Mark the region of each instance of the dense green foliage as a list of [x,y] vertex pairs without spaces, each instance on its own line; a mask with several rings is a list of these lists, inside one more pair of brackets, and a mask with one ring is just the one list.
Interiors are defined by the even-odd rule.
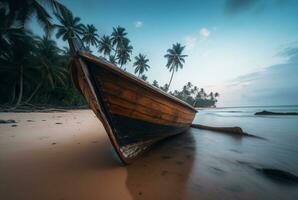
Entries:
[[[185,85],[184,85],[181,91],[177,90],[172,91],[174,92],[168,92],[172,95],[182,100],[195,107],[214,107],[217,101],[217,97],[219,97],[219,93],[215,93],[211,92],[208,94],[205,92],[203,88],[199,89],[196,85],[195,87],[191,82],[189,82]],[[158,81],[154,80],[152,85],[166,92],[168,89],[168,85],[166,84],[163,86],[159,86]]]
[[[57,36],[62,36],[66,40],[69,35],[76,34],[83,34],[83,26],[79,24],[79,19],[71,16],[71,12],[55,0],[48,0],[44,1],[30,0],[19,1],[13,0],[8,1],[1,0],[0,9],[0,47],[0,104],[15,107],[22,105],[35,104],[42,105],[76,106],[86,104],[82,98],[73,87],[71,81],[68,66],[70,55],[67,49],[62,50],[57,45],[55,41],[50,38],[50,34],[55,27],[57,30]],[[33,34],[25,26],[33,14],[37,19],[45,30],[45,36],[41,38]],[[60,22],[65,22],[62,27],[51,23],[53,12]],[[78,26],[81,32],[70,32],[69,29],[75,26]],[[48,11],[53,11],[51,15]]]
[[[15,0],[0,0],[0,105],[15,108],[22,105],[80,106],[86,104],[82,97],[73,86],[68,65],[71,58],[69,50],[67,47],[60,48],[52,37],[53,32],[57,39],[61,39],[65,41],[74,36],[80,38],[90,52],[92,46],[103,56],[100,57],[110,62],[124,70],[126,70],[125,66],[131,61],[133,47],[130,43],[126,29],[120,26],[114,27],[111,34],[100,36],[95,26],[91,24],[85,25],[81,23],[81,19],[74,14],[56,0],[25,0],[21,1]],[[189,83],[180,91],[169,92],[173,95],[194,106],[214,106],[216,102],[217,93],[207,95],[202,88],[200,91]],[[188,55],[183,55],[184,46],[178,43],[167,50],[167,54],[164,56],[167,60],[166,66],[172,74],[169,83],[161,87],[154,80],[153,85],[167,92],[172,81],[174,73],[183,68],[184,58]],[[147,81],[148,77],[145,74],[150,67],[148,58],[143,54],[139,53],[134,59],[133,63],[134,71],[142,80]],[[24,26],[30,21],[33,15],[44,29],[44,36],[40,37],[35,35]],[[58,24],[52,24],[52,19],[56,17]]]

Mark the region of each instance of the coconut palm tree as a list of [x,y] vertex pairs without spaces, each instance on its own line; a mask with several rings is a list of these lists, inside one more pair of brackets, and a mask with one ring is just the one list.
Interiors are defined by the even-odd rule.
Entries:
[[28,98],[25,102],[26,103],[30,102],[32,98],[36,95],[39,90],[43,85],[47,85],[51,88],[53,89],[55,88],[57,84],[65,85],[66,84],[67,74],[67,69],[63,66],[65,65],[61,65],[61,57],[59,53],[62,52],[57,46],[55,41],[46,36],[37,39],[37,47],[35,57],[35,67],[38,71],[40,75],[40,79],[37,84],[35,88]]
[[167,92],[169,87],[168,84],[163,85],[165,86],[160,86],[160,89],[166,92]]
[[97,46],[99,42],[99,38],[98,40],[99,34],[98,36],[97,30],[94,25],[90,24],[92,25],[87,24],[87,26],[83,26],[84,28],[83,32],[82,41],[85,42],[88,47],[90,47],[90,45],[94,46],[98,47]]
[[128,40],[126,37],[127,35],[125,28],[118,26],[115,28],[114,26],[111,36],[112,45],[116,47],[116,50],[123,47],[124,45]]
[[147,76],[143,74],[141,77],[142,80],[145,81],[146,81],[148,77]]
[[186,55],[182,55],[183,49],[184,51],[185,46],[181,46],[180,42],[175,44],[173,44],[172,48],[167,50],[167,54],[163,57],[167,58],[167,62],[166,66],[172,74],[170,80],[168,84],[168,90],[170,86],[172,81],[173,77],[175,71],[178,71],[179,68],[183,69],[183,63],[185,63],[185,62],[184,58],[188,56]]
[[121,69],[123,65],[125,65],[129,60],[130,62],[130,55],[132,52],[133,47],[130,44],[130,40],[126,37],[127,35],[125,28],[118,26],[115,28],[114,26],[111,36],[111,42],[113,47],[115,47],[114,52],[115,50],[115,56],[117,60],[117,62],[120,66]]
[[28,78],[29,73],[26,72],[31,69],[32,51],[34,48],[34,41],[32,35],[28,32],[24,32],[23,36],[19,36],[23,39],[18,38],[18,42],[13,42],[10,47],[9,51],[4,52],[0,56],[0,73],[6,75],[1,78],[8,80],[5,82],[11,86],[12,90],[12,95],[13,97],[11,102],[13,103],[16,96],[17,98],[16,102],[14,107],[18,107],[22,101],[24,92],[24,85]]
[[214,96],[213,92],[210,92],[208,96],[209,96],[210,100],[213,101],[214,100]]
[[200,96],[202,99],[206,99],[207,95],[203,88],[201,88],[200,93],[199,91]]
[[[101,54],[102,52],[104,56],[110,56],[110,54],[113,49],[112,45],[112,41],[110,37],[111,36],[104,35],[100,38],[99,42],[99,46],[98,44],[99,48],[98,50]],[[115,57],[116,56],[112,57],[115,58]]]
[[199,91],[199,88],[196,86],[194,86],[191,90],[191,95],[192,93],[195,97],[196,95]]
[[110,62],[115,65],[117,64],[117,61],[115,56],[114,55],[110,55],[109,58],[109,62]]
[[55,26],[57,29],[56,38],[58,38],[63,37],[61,38],[65,41],[74,36],[79,38],[83,33],[84,32],[84,28],[83,24],[80,23],[80,18],[78,17],[74,17],[70,10],[64,10],[60,13],[62,14],[55,13],[55,15],[60,23],[61,24],[55,24]]
[[158,81],[154,80],[152,84],[154,86],[158,88],[159,88],[159,86]]
[[117,51],[117,55],[116,58],[118,62],[118,63],[120,66],[120,68],[128,62],[131,61],[130,56],[132,52],[133,47],[129,44],[129,40],[124,40],[124,42],[122,44],[121,49],[120,47]]
[[135,69],[134,73],[137,74],[138,72],[138,77],[144,73],[146,70],[147,72],[150,67],[147,63],[149,62],[149,59],[146,58],[146,55],[142,54],[139,54],[139,55],[135,57],[135,61],[133,65],[135,68]]
[[1,4],[8,9],[9,13],[9,15],[8,19],[12,21],[18,20],[20,23],[22,27],[33,17],[31,16],[36,16],[37,21],[41,24],[44,29],[44,30],[48,31],[52,26],[51,20],[51,16],[48,12],[48,8],[53,11],[59,13],[60,13],[67,8],[57,0],[5,0],[1,0]]
[[68,61],[70,60],[68,59],[72,56],[71,53],[70,48],[65,46],[60,50],[58,51],[61,51],[61,55],[66,58],[64,59]]

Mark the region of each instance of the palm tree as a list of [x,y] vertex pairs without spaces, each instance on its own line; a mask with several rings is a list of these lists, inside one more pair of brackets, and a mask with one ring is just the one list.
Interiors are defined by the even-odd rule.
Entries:
[[13,97],[11,102],[13,103],[16,96],[17,98],[16,102],[14,107],[18,107],[22,101],[24,92],[24,83],[28,80],[26,76],[30,74],[26,72],[31,68],[32,52],[34,48],[34,42],[33,38],[31,34],[25,31],[23,35],[19,37],[23,39],[18,38],[18,42],[13,42],[10,47],[9,51],[4,52],[0,56],[0,73],[6,75],[1,78],[7,79],[7,83],[12,86],[12,95]]
[[143,81],[146,81],[148,77],[146,75],[142,75],[141,78]]
[[[112,41],[110,37],[106,35],[104,35],[100,38],[99,43],[99,48],[98,50],[101,54],[102,52],[104,56],[110,56],[110,54],[113,49],[112,45]],[[114,57],[115,59],[115,56]]]
[[211,101],[215,100],[214,99],[214,95],[213,92],[209,92],[211,93],[207,96],[209,96]]
[[136,66],[134,73],[137,74],[138,72],[138,77],[146,71],[148,71],[148,67],[149,68],[151,67],[147,64],[149,61],[150,60],[146,58],[146,55],[140,54],[139,55],[135,57],[135,61],[133,65],[135,68]]
[[206,99],[207,95],[203,88],[201,88],[200,93],[199,91],[200,96],[202,99]]
[[50,30],[52,26],[51,21],[51,17],[46,8],[47,7],[48,9],[48,7],[55,12],[60,13],[64,10],[66,10],[66,7],[60,3],[59,2],[58,0],[5,0],[1,0],[1,5],[2,3],[3,7],[7,7],[9,12],[9,16],[8,19],[12,21],[18,20],[20,23],[22,27],[30,20],[32,16],[36,16],[37,21],[41,24],[44,30],[48,31]]
[[94,25],[90,24],[92,25],[87,24],[87,26],[84,26],[83,34],[82,39],[82,41],[86,43],[88,46],[89,47],[91,46],[89,45],[96,46],[96,48],[99,42],[99,38],[98,40],[99,34],[98,36],[97,30]]
[[191,82],[187,82],[186,87],[186,91],[187,89],[188,93],[192,93],[191,92],[193,85]]
[[109,62],[110,62],[115,65],[117,64],[117,61],[115,56],[114,55],[110,55],[109,58]]
[[186,55],[182,55],[183,49],[184,51],[185,46],[181,46],[182,45],[179,43],[173,44],[172,48],[167,50],[168,53],[163,57],[167,58],[167,62],[166,66],[172,74],[170,80],[168,84],[168,90],[170,86],[172,81],[173,76],[175,71],[178,71],[179,68],[183,69],[183,63],[185,62],[184,58],[188,56]]
[[191,90],[191,95],[192,93],[195,97],[196,95],[199,91],[199,88],[196,86],[194,86]]
[[35,88],[31,94],[25,102],[25,103],[29,103],[43,85],[46,84],[53,89],[55,88],[57,84],[65,85],[66,84],[67,74],[67,70],[62,63],[58,63],[61,62],[61,57],[59,54],[61,51],[57,46],[55,41],[46,36],[42,37],[44,38],[38,38],[37,42],[36,57],[34,60],[36,60],[35,67],[38,71],[40,74],[40,80],[38,80],[38,83]]
[[83,34],[84,30],[84,28],[83,24],[80,23],[80,18],[78,17],[74,17],[70,10],[64,10],[60,13],[62,14],[55,13],[55,15],[60,23],[61,24],[55,24],[55,26],[57,29],[56,38],[58,38],[63,37],[61,38],[65,41],[74,36],[79,38],[79,36]]
[[116,59],[118,60],[118,65],[119,63],[121,69],[123,65],[124,65],[129,61],[131,61],[130,56],[132,52],[133,47],[130,45],[129,44],[129,40],[124,40],[123,45],[122,43],[121,49],[120,47],[117,51],[117,55]]
[[152,84],[154,86],[158,88],[159,88],[159,86],[158,81],[154,80]]
[[118,26],[116,28],[114,27],[112,32],[111,37],[112,46],[115,47],[114,52],[115,50],[115,55],[119,65],[121,69],[123,65],[125,65],[128,61],[132,60],[130,58],[130,55],[132,52],[133,47],[130,44],[130,40],[126,37],[127,35],[125,28]]
[[126,37],[127,33],[124,31],[126,31],[125,28],[118,26],[115,28],[114,26],[113,31],[111,35],[112,36],[111,38],[113,47],[114,46],[116,46],[116,49],[122,48],[123,47],[125,42],[127,42],[128,39]]
[[160,89],[166,92],[167,92],[169,87],[168,84],[163,85],[165,86],[160,86]]

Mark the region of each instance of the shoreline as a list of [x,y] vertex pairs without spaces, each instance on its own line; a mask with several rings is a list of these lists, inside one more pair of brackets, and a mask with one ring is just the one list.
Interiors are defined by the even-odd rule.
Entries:
[[[181,199],[254,199],[293,199],[298,198],[296,179],[298,172],[295,167],[295,160],[291,164],[292,168],[282,160],[286,154],[276,157],[284,148],[277,148],[276,140],[268,135],[269,140],[256,140],[252,138],[241,138],[223,134],[212,133],[206,130],[191,129],[187,132],[162,141],[136,161],[130,165],[125,166],[121,163],[114,150],[102,125],[91,110],[70,110],[64,112],[0,113],[0,119],[13,119],[18,123],[12,124],[0,124],[0,198],[13,200],[66,199],[76,200],[83,199],[95,200],[100,199],[121,199],[125,200],[138,199],[142,200]],[[201,116],[197,115],[202,122],[213,115]],[[265,129],[259,133],[256,129],[252,132],[262,137],[261,132],[268,133]],[[255,118],[254,124],[261,123],[259,118]],[[220,118],[221,122],[232,118]],[[206,124],[214,122],[212,117]],[[247,119],[240,118],[246,125]],[[274,156],[265,154],[272,151]],[[252,131],[251,126],[247,126],[248,131]],[[272,118],[263,118],[267,120]]]
[[6,113],[28,113],[33,112],[31,113],[38,112],[48,113],[53,112],[66,112],[70,110],[87,110],[89,109],[88,105],[78,106],[61,106],[43,105],[40,105],[36,106],[21,106],[17,108],[9,107],[0,107],[0,114],[1,112]]

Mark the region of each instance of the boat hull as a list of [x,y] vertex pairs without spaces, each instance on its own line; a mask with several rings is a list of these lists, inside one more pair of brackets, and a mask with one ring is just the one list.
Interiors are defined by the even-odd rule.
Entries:
[[130,163],[154,144],[158,141],[169,136],[181,133],[187,130],[190,126],[195,116],[196,110],[190,106],[135,77],[114,66],[87,53],[79,53],[73,60],[71,66],[73,80],[76,86],[85,98],[91,108],[103,124],[115,149],[123,163]]

